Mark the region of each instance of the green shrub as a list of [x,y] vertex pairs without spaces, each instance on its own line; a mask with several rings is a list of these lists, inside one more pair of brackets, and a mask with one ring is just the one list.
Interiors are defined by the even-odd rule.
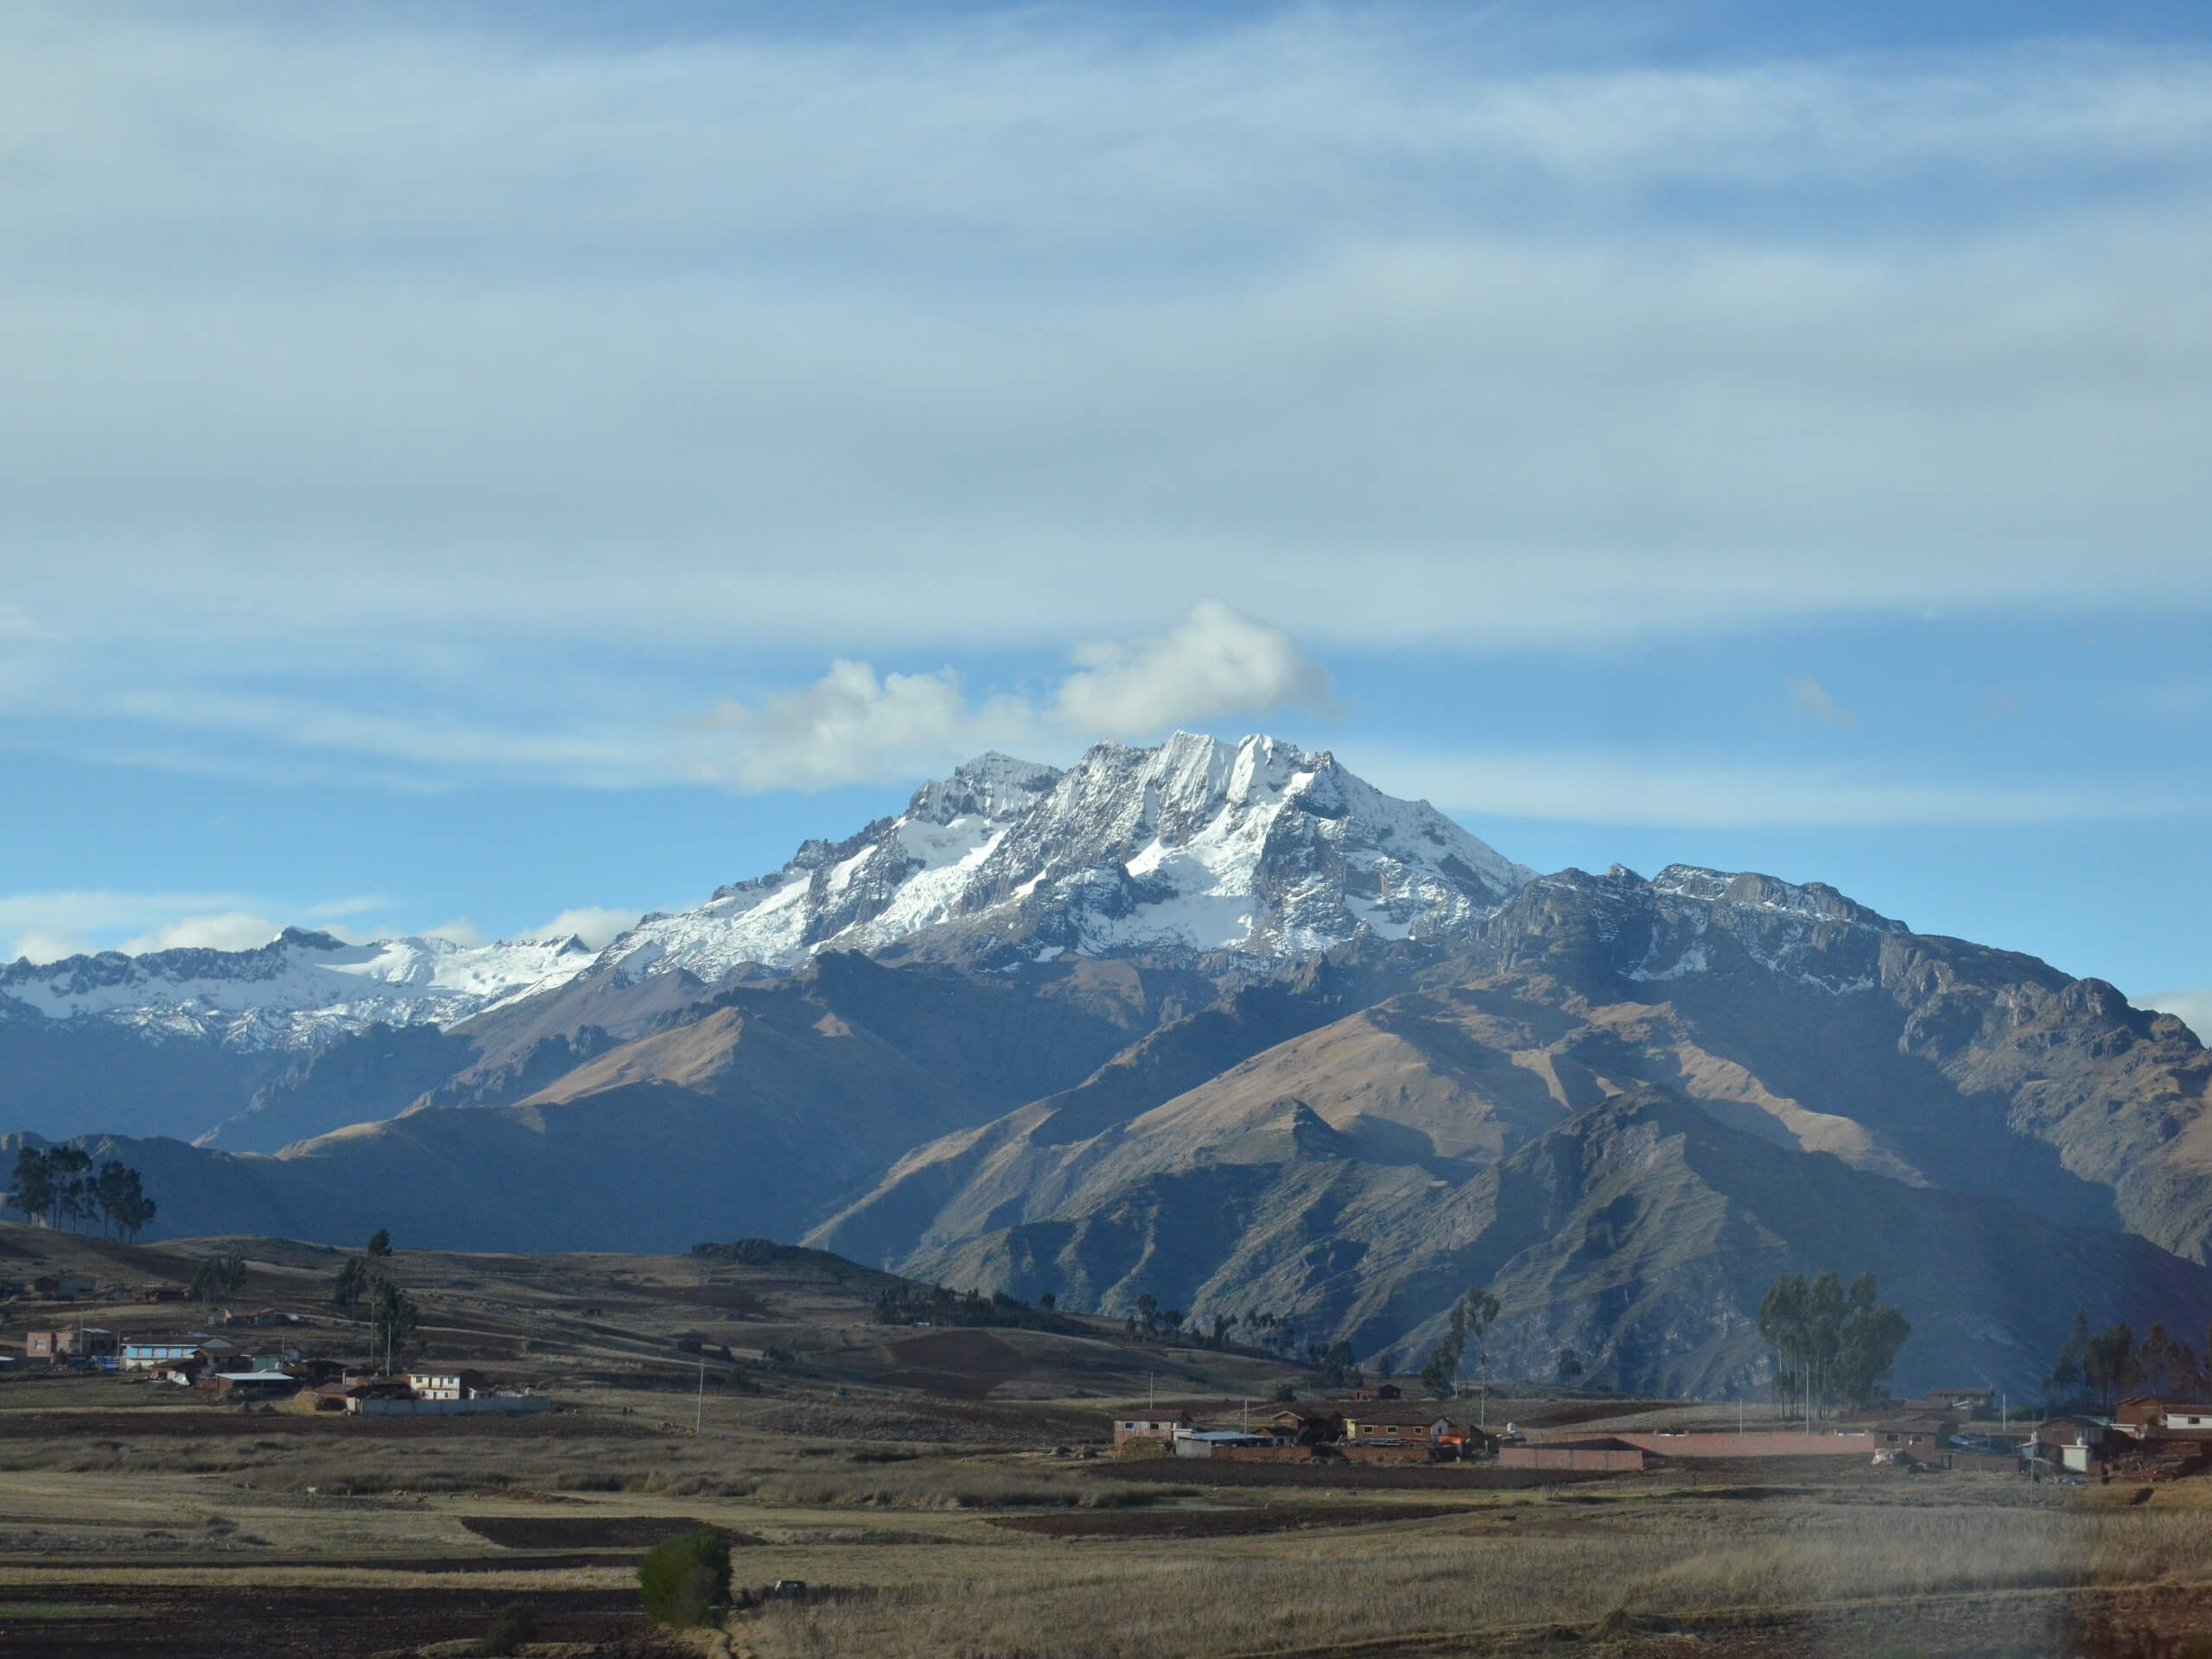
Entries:
[[510,1656],[517,1654],[523,1644],[533,1641],[537,1634],[534,1616],[528,1605],[516,1601],[499,1609],[479,1644],[476,1651],[482,1656]]
[[732,1573],[728,1535],[714,1529],[700,1529],[670,1539],[651,1549],[639,1566],[639,1575],[645,1611],[658,1624],[675,1628],[688,1628],[708,1624],[711,1610],[728,1602]]

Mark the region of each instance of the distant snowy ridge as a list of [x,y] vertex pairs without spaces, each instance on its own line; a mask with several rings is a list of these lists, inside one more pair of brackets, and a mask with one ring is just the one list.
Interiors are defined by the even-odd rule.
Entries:
[[514,940],[468,947],[435,938],[409,938],[351,945],[328,934],[289,927],[270,944],[250,950],[175,950],[131,957],[112,950],[37,966],[22,960],[0,970],[0,1014],[10,1001],[49,1017],[96,1016],[138,1027],[149,1034],[212,1038],[245,1046],[308,1046],[374,1023],[452,1022],[568,982],[590,965],[596,955],[575,938]]
[[918,789],[906,810],[841,842],[808,842],[780,871],[721,888],[702,906],[648,918],[596,953],[575,939],[507,941],[475,946],[414,938],[355,944],[295,928],[253,951],[173,950],[132,957],[114,951],[0,969],[0,1016],[96,1017],[162,1034],[215,1039],[242,1046],[308,1046],[375,1022],[451,1024],[564,983],[603,963],[627,979],[683,969],[709,983],[747,964],[788,969],[823,949],[933,953],[991,968],[1070,955],[1188,958],[1224,953],[1263,958],[1314,954],[1365,934],[1389,939],[1446,938],[1491,915],[1536,874],[1510,861],[1428,805],[1391,798],[1319,753],[1259,735],[1233,744],[1180,732],[1154,749],[1099,744],[1066,772],[989,753]]

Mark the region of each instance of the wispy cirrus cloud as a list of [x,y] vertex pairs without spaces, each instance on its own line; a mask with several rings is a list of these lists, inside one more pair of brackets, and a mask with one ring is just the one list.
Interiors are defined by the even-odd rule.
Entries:
[[412,636],[805,646],[854,660],[894,647],[1065,646],[1175,627],[1192,587],[1300,618],[1311,645],[1580,643],[1846,613],[2211,604],[2190,438],[2212,413],[2202,163],[2212,133],[2212,55],[2063,42],[1987,51],[1685,66],[1564,61],[1505,15],[1310,9],[1205,29],[1128,29],[1059,10],[839,34],[709,32],[683,48],[358,19],[318,29],[60,4],[16,8],[0,28],[0,104],[24,113],[0,232],[20,254],[0,281],[0,457],[27,613],[73,656],[170,641],[192,686],[238,641],[265,653],[313,638],[329,664],[385,661]]
[[1896,777],[1869,768],[1850,770],[1789,764],[1719,764],[1624,751],[1419,752],[1393,745],[1363,749],[1367,776],[1394,792],[1421,796],[1446,809],[1508,817],[1630,826],[1868,828],[1943,825],[2024,825],[2190,817],[2212,814],[2212,793],[2192,780],[2171,785],[2073,784],[2020,785],[1958,779],[1935,781]]

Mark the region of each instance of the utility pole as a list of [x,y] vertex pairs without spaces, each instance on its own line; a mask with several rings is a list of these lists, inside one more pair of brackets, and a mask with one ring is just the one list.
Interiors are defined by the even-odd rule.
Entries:
[[699,1357],[699,1373],[697,1402],[695,1415],[695,1434],[702,1433],[703,1423],[703,1389],[704,1362],[702,1350]]
[[1147,1370],[1147,1408],[1148,1416],[1156,1412],[1156,1405],[1154,1383],[1154,1375],[1152,1371]]

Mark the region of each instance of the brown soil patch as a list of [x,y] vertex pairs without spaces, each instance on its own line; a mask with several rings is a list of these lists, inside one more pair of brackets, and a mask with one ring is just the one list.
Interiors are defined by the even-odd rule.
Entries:
[[956,1398],[980,1400],[1001,1383],[1026,1375],[1033,1369],[1031,1361],[1010,1344],[984,1331],[948,1329],[889,1344],[887,1351],[899,1368],[879,1379],[884,1383]]
[[480,1635],[499,1608],[519,1599],[532,1607],[543,1641],[597,1643],[599,1653],[650,1658],[690,1653],[662,1639],[641,1614],[635,1591],[489,1589],[457,1586],[311,1589],[287,1586],[29,1586],[0,1590],[0,1652],[101,1659],[116,1655],[159,1655],[169,1659],[365,1659],[371,1654]]
[[1320,1528],[1341,1528],[1422,1520],[1463,1513],[1461,1505],[1376,1504],[1303,1505],[1239,1510],[1148,1510],[1046,1515],[996,1518],[991,1525],[1056,1538],[1142,1539],[1236,1536]]
[[1319,1459],[1304,1462],[1267,1463],[1170,1457],[1125,1461],[1101,1461],[1085,1467],[1093,1478],[1243,1488],[1319,1487],[1354,1491],[1489,1491],[1524,1490],[1622,1478],[1599,1471],[1504,1469],[1490,1466],[1371,1464],[1355,1465]]
[[[461,1517],[463,1525],[471,1532],[501,1548],[520,1549],[645,1549],[672,1536],[710,1528],[709,1523],[691,1517],[614,1516],[473,1516]],[[732,1546],[754,1546],[763,1541],[749,1534],[727,1532]]]

